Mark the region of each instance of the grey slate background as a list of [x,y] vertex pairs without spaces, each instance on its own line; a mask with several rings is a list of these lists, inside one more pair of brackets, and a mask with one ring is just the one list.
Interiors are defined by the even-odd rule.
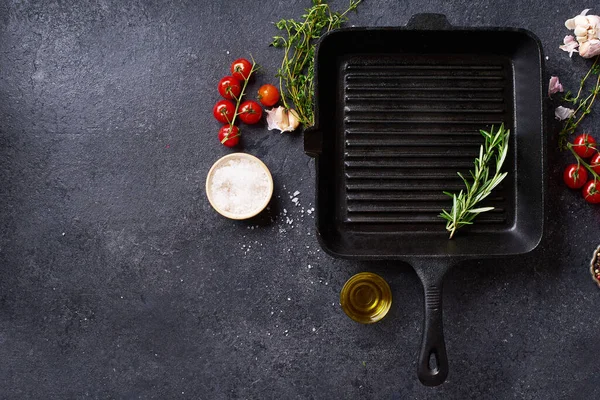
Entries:
[[[450,365],[449,379],[441,388],[423,388],[416,378],[416,356],[422,327],[422,288],[409,266],[394,262],[366,263],[335,260],[318,250],[313,217],[305,212],[314,204],[314,165],[303,152],[301,136],[268,133],[263,125],[244,129],[243,150],[262,158],[271,169],[277,186],[270,212],[251,222],[228,221],[216,214],[205,199],[204,180],[211,163],[229,151],[215,139],[219,125],[210,114],[217,97],[216,84],[234,59],[252,54],[264,68],[251,88],[271,82],[282,53],[267,46],[276,31],[271,22],[300,15],[310,1],[229,2],[163,1],[32,1],[0,0],[0,398],[7,399],[131,399],[320,398],[409,399],[561,399],[600,398],[599,288],[590,280],[588,262],[600,239],[600,208],[591,206],[561,184],[561,172],[569,157],[556,151],[557,124],[551,119],[552,104],[548,101],[549,207],[546,240],[536,252],[524,257],[465,263],[451,271],[445,284],[445,329]],[[546,53],[548,74],[559,75],[567,88],[574,88],[589,62],[570,58],[557,48],[566,33],[562,22],[592,4],[581,1],[427,1],[421,2],[365,0],[349,23],[359,26],[403,26],[415,12],[444,12],[452,24],[467,26],[510,26],[528,28],[541,38]],[[394,304],[387,318],[373,326],[358,325],[345,317],[338,304],[339,291],[349,276],[365,270],[382,274],[393,288]],[[599,137],[597,108],[584,124]],[[288,195],[299,190],[300,207],[294,207]],[[334,1],[338,10],[347,2]]]

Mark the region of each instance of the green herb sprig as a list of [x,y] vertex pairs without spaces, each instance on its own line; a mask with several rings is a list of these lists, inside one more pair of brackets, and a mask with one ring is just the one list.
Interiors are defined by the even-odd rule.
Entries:
[[[600,67],[599,63],[600,56],[596,56],[592,65],[585,76],[581,79],[579,89],[576,96],[573,96],[569,90],[562,99],[565,101],[571,103],[576,107],[573,114],[567,119],[565,121],[562,129],[559,133],[559,148],[563,150],[567,149],[568,137],[569,135],[573,134],[586,115],[590,113],[597,96],[600,92]],[[588,79],[591,75],[597,75],[595,82],[586,97],[581,98],[582,93]]]
[[313,126],[314,122],[313,106],[314,96],[314,63],[315,43],[323,33],[340,27],[347,19],[347,13],[356,9],[361,0],[351,0],[348,9],[342,13],[333,12],[328,4],[322,0],[313,0],[311,6],[302,17],[302,21],[297,21],[293,19],[283,19],[275,24],[278,29],[285,32],[283,36],[274,36],[271,46],[284,48],[284,57],[276,75],[279,79],[279,86],[283,104],[286,109],[290,109],[289,101],[294,105],[300,121],[305,127]]
[[[467,190],[461,190],[458,195],[448,192],[443,192],[453,199],[453,205],[450,212],[443,210],[440,216],[447,221],[446,228],[450,233],[451,240],[457,230],[466,225],[471,225],[478,214],[495,209],[492,207],[476,207],[480,202],[491,194],[492,190],[502,182],[508,173],[500,171],[507,155],[510,131],[501,126],[494,132],[493,125],[489,132],[480,130],[486,142],[480,147],[479,157],[474,160],[475,169],[470,171],[472,182],[465,178],[462,174],[458,173],[465,184]],[[495,168],[492,175],[492,164]]]

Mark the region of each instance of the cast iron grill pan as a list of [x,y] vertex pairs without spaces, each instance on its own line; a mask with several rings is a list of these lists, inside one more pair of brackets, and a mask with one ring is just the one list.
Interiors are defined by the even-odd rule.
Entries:
[[[305,151],[316,159],[316,221],[319,240],[324,250],[336,257],[365,260],[390,259],[405,261],[412,265],[423,283],[425,298],[425,321],[418,365],[418,377],[425,385],[439,385],[446,379],[448,368],[442,325],[442,279],[451,266],[465,259],[523,254],[533,250],[541,240],[543,229],[545,174],[545,143],[543,134],[542,81],[542,52],[539,40],[526,30],[507,28],[453,28],[442,15],[422,14],[414,16],[405,28],[353,28],[334,31],[324,36],[317,48],[315,69],[316,127],[305,131]],[[443,208],[450,209],[451,201],[441,192],[461,190],[463,185],[456,172],[468,173],[483,141],[478,129],[489,129],[502,123],[511,130],[509,153],[504,168],[509,175],[485,202],[496,209],[479,217],[475,225],[460,231],[453,240],[449,240],[444,221],[437,216]]]

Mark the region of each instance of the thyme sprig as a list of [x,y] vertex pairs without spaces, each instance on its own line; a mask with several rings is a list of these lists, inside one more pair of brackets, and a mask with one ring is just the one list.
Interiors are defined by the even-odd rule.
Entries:
[[480,202],[491,194],[492,190],[500,184],[508,173],[500,171],[508,153],[508,149],[510,130],[505,129],[503,124],[494,132],[493,125],[490,131],[479,130],[486,141],[480,147],[479,157],[474,160],[475,169],[470,171],[472,183],[459,172],[458,174],[466,185],[466,190],[461,190],[458,195],[448,192],[443,192],[454,200],[451,211],[443,210],[440,216],[447,221],[446,230],[450,232],[450,239],[452,239],[456,231],[463,226],[472,224],[475,217],[481,213],[493,210],[495,207],[476,207]]
[[284,57],[276,75],[279,79],[279,87],[283,104],[286,109],[290,109],[290,101],[294,106],[300,121],[305,127],[313,126],[314,122],[313,104],[314,98],[314,64],[315,42],[326,32],[340,27],[347,19],[347,13],[356,9],[361,0],[351,0],[348,9],[341,13],[333,12],[325,0],[312,0],[312,7],[308,8],[300,21],[292,19],[282,19],[274,25],[285,34],[279,36],[274,36],[271,45],[284,49]]
[[[600,66],[599,62],[600,56],[596,56],[592,65],[585,76],[581,79],[578,91],[576,96],[573,96],[569,90],[562,99],[565,101],[571,103],[576,107],[573,114],[565,121],[562,129],[559,133],[559,146],[561,150],[567,149],[568,137],[569,135],[573,134],[586,115],[590,113],[597,96],[600,92]],[[595,82],[586,97],[581,98],[583,90],[589,77],[593,75],[597,75]]]

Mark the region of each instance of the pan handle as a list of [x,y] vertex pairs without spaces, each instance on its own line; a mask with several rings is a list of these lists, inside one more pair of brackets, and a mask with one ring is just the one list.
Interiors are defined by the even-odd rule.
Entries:
[[443,330],[442,295],[443,281],[444,277],[450,266],[447,260],[431,260],[427,261],[423,261],[423,265],[413,265],[424,287],[425,301],[425,316],[423,330],[423,334],[419,356],[417,372],[419,380],[426,386],[438,386],[444,382],[448,374],[449,369],[444,337]]
[[406,26],[411,29],[428,30],[435,30],[448,29],[452,27],[448,20],[446,16],[442,14],[430,13],[419,13],[421,14],[416,14],[411,17]]

